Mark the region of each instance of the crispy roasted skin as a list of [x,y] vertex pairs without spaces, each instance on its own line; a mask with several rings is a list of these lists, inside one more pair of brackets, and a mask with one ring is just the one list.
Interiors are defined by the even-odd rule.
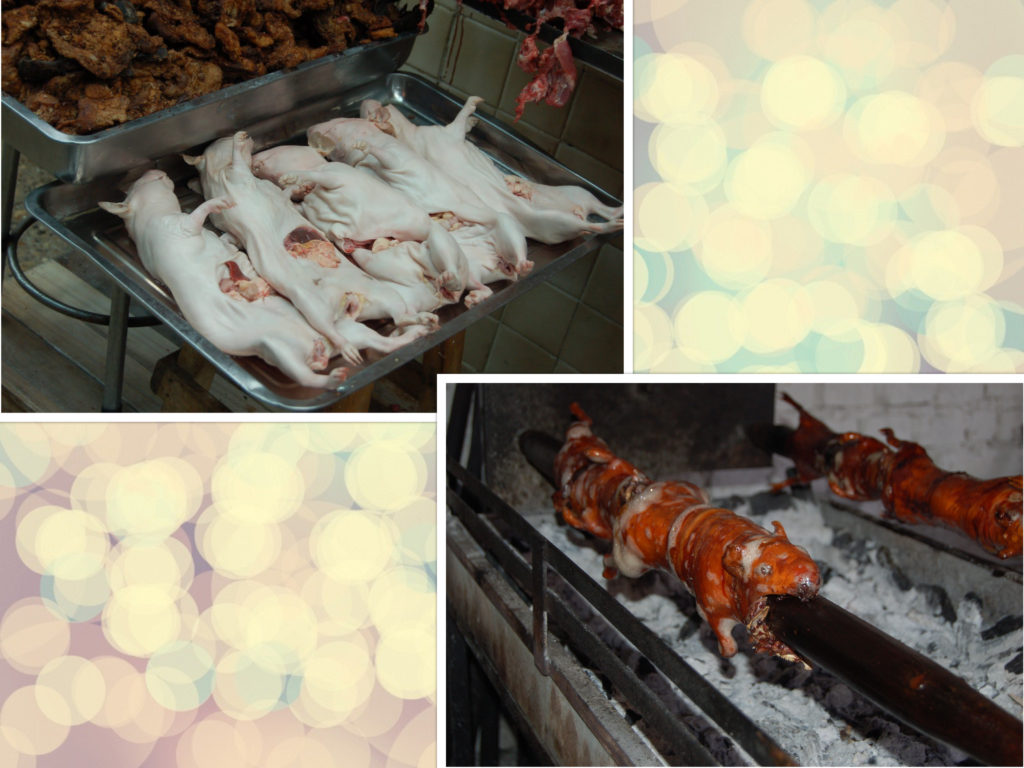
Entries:
[[[395,35],[395,25],[414,26],[421,12],[413,8],[400,12],[393,3],[370,0],[351,2],[340,0],[38,0],[32,3],[3,2],[3,91],[16,97],[47,122],[70,134],[89,133],[137,118],[228,85],[283,68],[290,68],[350,46]],[[84,87],[92,85],[104,88],[87,94]]]
[[[774,446],[777,452],[794,460],[801,482],[824,476],[833,492],[847,499],[862,501],[881,499],[886,514],[908,523],[930,523],[960,530],[997,556],[1004,559],[1022,554],[1022,475],[1012,476],[983,481],[961,472],[949,472],[938,468],[919,444],[898,439],[890,428],[881,429],[888,445],[872,437],[853,432],[834,434],[786,394],[782,398],[800,411],[800,423],[789,439]],[[776,491],[791,482],[775,485]],[[832,436],[824,440],[826,431]]]
[[774,653],[786,659],[799,660],[795,653],[771,633],[765,622],[768,595],[794,595],[806,600],[816,595],[820,582],[819,570],[806,551],[790,542],[782,526],[776,521],[773,534],[728,510],[713,507],[703,490],[689,482],[651,482],[640,470],[612,453],[607,444],[591,433],[591,420],[576,403],[571,408],[577,419],[568,430],[566,440],[555,460],[555,474],[560,486],[554,497],[555,506],[568,524],[612,542],[612,551],[605,559],[605,578],[612,578],[618,573],[634,578],[651,569],[661,569],[678,577],[695,597],[699,612],[715,632],[722,656],[731,656],[738,650],[730,632],[737,622],[746,625],[756,650]]

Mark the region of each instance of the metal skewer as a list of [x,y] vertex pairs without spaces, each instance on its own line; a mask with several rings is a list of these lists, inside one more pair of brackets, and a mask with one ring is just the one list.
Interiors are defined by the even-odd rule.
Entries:
[[[821,596],[806,601],[773,595],[769,600],[768,625],[779,638],[803,657],[825,669],[904,723],[985,763],[993,765],[1021,765],[1024,723],[976,691],[961,678]],[[519,436],[519,446],[528,462],[555,487],[554,459],[562,443],[549,435],[529,430]]]

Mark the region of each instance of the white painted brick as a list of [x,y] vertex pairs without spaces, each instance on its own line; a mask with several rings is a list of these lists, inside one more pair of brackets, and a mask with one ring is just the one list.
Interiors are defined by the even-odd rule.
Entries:
[[971,409],[970,419],[967,425],[966,438],[968,444],[976,447],[995,440],[997,428],[998,415],[991,402],[987,401],[978,405],[984,406]]
[[880,401],[888,406],[896,407],[908,405],[919,405],[934,402],[939,384],[921,383],[919,384],[887,384],[879,385]]

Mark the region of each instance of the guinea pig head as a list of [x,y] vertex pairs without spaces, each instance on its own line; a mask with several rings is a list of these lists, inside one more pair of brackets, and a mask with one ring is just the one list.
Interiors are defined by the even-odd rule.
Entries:
[[781,524],[775,520],[773,527],[775,532],[730,545],[724,557],[725,569],[741,584],[751,603],[759,596],[773,595],[793,595],[807,600],[816,594],[820,585],[820,575],[818,567],[807,551],[791,542]]

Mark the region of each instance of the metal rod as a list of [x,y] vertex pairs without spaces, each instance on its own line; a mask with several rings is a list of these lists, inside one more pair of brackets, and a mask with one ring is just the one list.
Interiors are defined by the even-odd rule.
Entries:
[[107,342],[103,389],[102,412],[120,412],[122,408],[122,393],[127,337],[127,324],[130,302],[130,297],[120,286],[115,284],[111,296],[111,311]]
[[545,675],[549,675],[548,643],[548,628],[546,572],[546,560],[545,556],[548,546],[545,541],[532,548],[533,613],[533,647],[535,664],[540,672]]
[[1022,722],[976,691],[963,680],[926,657],[890,637],[861,619],[822,597],[805,602],[787,597],[771,596],[767,623],[774,633],[806,659],[828,670],[847,684],[908,725],[983,762],[994,765],[1022,765]]
[[[22,268],[17,253],[17,246],[24,233],[39,220],[29,215],[19,223],[14,232],[4,236],[4,250],[6,263],[16,281],[28,295],[45,306],[60,313],[81,321],[99,325],[108,325],[111,321],[110,315],[93,312],[69,305],[46,293],[32,282]],[[140,327],[157,325],[161,323],[160,319],[151,316],[127,317],[127,327]]]
[[10,237],[15,194],[17,183],[17,174],[20,156],[20,152],[8,143],[2,142],[2,160],[0,160],[0,178],[2,178],[2,238],[5,245]]
[[[976,691],[959,677],[823,597],[804,602],[793,598],[772,596],[767,622],[774,633],[802,656],[835,675],[883,709],[917,730],[987,763],[999,765],[1022,765],[1022,722]],[[529,430],[519,437],[520,447],[529,462],[554,486],[554,457],[561,445],[556,439],[544,433]]]

